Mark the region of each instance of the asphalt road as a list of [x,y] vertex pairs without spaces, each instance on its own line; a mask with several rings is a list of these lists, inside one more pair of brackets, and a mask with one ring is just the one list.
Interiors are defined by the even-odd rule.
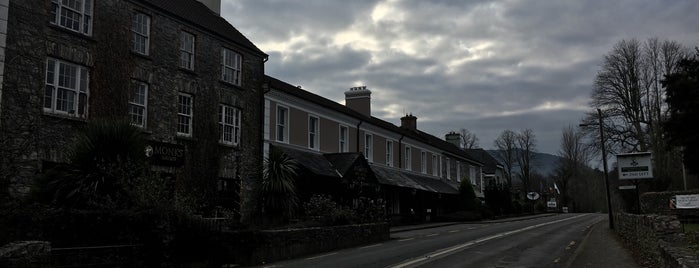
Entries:
[[349,267],[369,268],[374,267],[391,267],[395,268],[410,267],[562,267],[566,262],[591,226],[605,217],[600,214],[559,214],[553,216],[526,220],[491,223],[460,224],[421,230],[409,231],[392,234],[392,239],[386,242],[359,247],[334,251],[292,260],[268,264],[261,267],[330,267],[334,268]]

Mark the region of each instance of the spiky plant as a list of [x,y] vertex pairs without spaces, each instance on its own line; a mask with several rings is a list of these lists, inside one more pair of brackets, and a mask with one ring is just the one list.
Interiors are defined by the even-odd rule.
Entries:
[[263,179],[260,188],[260,196],[262,200],[262,206],[265,213],[272,216],[280,215],[285,220],[289,218],[297,207],[299,202],[294,181],[298,174],[298,164],[287,155],[278,149],[272,149],[268,157],[264,159]]

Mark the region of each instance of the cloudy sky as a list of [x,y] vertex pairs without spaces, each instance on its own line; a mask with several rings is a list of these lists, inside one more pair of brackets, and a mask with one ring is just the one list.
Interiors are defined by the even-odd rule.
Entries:
[[619,40],[635,38],[641,40],[653,37],[677,41],[689,47],[699,46],[699,0],[495,0],[491,1],[449,0],[222,0],[222,16],[270,56],[265,68],[267,74],[337,102],[344,103],[344,91],[353,86],[365,85],[372,90],[372,112],[374,116],[398,125],[403,114],[410,113],[418,117],[418,128],[439,137],[450,131],[465,128],[479,136],[481,148],[492,149],[494,139],[505,129],[517,130],[531,128],[537,136],[539,152],[557,153],[562,128],[577,124],[589,108],[588,104],[594,78],[604,56]]

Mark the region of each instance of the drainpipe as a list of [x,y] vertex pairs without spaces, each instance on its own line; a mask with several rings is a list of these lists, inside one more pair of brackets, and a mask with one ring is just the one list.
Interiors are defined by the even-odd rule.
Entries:
[[[360,120],[356,127],[356,134],[357,138],[356,147],[356,152],[360,152],[360,147],[359,143],[360,137],[360,126],[362,125],[363,121]],[[367,157],[366,155],[365,157]]]

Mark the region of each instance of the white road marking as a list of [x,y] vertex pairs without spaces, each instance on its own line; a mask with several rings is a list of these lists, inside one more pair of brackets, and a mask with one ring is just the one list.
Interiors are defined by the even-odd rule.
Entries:
[[449,233],[453,233],[460,232],[460,230],[453,230],[449,231]]
[[430,237],[437,236],[440,234],[434,233],[432,234],[426,235],[426,237]]
[[408,238],[406,239],[397,240],[400,242],[412,240],[415,238]]
[[320,258],[329,256],[337,254],[339,252],[334,252],[332,253],[331,253],[323,255],[312,257],[306,258],[306,260],[311,260]]
[[374,247],[381,245],[383,244],[381,243],[378,244],[370,245],[362,247],[359,248],[362,249]]
[[504,237],[529,230],[565,221],[588,215],[586,214],[581,214],[573,217],[562,219],[550,222],[543,223],[530,226],[511,231],[501,233],[489,236],[457,245],[447,248],[435,251],[422,257],[406,261],[389,267],[396,268],[410,267],[419,263],[422,264],[426,263],[430,260],[435,260],[439,257],[444,257],[454,253],[464,248],[479,244],[487,241]]

